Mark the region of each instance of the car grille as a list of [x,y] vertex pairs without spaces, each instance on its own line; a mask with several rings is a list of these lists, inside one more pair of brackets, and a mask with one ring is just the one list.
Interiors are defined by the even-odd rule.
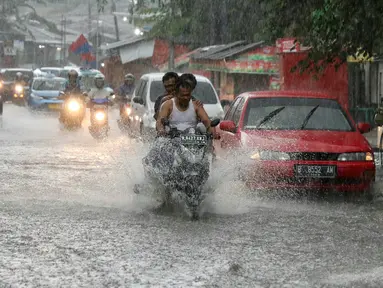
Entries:
[[334,153],[313,152],[291,152],[293,153],[288,153],[290,157],[291,160],[296,160],[315,161],[336,161],[338,158],[340,154]]
[[43,99],[48,100],[57,100],[57,97],[51,97],[41,96]]

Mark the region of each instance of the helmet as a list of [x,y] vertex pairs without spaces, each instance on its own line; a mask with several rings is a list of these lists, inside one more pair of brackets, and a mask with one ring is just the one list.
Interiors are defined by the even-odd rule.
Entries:
[[17,72],[16,75],[16,79],[21,80],[23,75],[21,72]]
[[71,69],[68,73],[68,78],[70,78],[72,76],[76,78],[78,77],[78,75],[77,71],[72,69],[72,71]]
[[124,78],[126,80],[130,80],[134,81],[135,79],[134,75],[130,73],[129,73],[125,75]]
[[95,83],[95,86],[100,89],[103,88],[105,83],[104,84],[105,78],[103,75],[99,74],[100,75],[96,75],[94,79]]

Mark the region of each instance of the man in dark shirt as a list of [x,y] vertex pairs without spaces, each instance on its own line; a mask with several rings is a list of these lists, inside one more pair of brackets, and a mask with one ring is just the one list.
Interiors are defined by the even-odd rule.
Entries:
[[155,114],[154,115],[154,119],[157,119],[158,113],[162,103],[163,103],[164,98],[167,96],[173,95],[175,91],[176,84],[179,78],[178,74],[174,72],[168,72],[163,76],[162,80],[166,93],[158,97],[155,102],[154,109]]
[[[161,105],[166,101],[174,97],[175,95],[175,91],[176,83],[178,82],[179,78],[178,74],[174,72],[168,72],[163,76],[162,80],[166,93],[163,95],[159,96],[155,102],[154,109],[154,119],[157,120],[157,118]],[[186,75],[191,75],[191,79],[194,83],[194,85],[193,90],[197,84],[195,77],[191,74],[183,74]],[[194,97],[192,97],[192,101],[196,101],[198,106],[203,106],[203,103],[198,100]]]

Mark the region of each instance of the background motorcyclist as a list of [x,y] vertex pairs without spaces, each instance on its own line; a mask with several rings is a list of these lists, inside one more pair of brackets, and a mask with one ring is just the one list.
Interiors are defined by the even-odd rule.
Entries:
[[169,119],[169,125],[178,129],[179,130],[184,130],[195,126],[199,118],[207,129],[208,132],[214,134],[214,130],[210,125],[211,122],[204,108],[192,100],[192,93],[197,83],[194,75],[190,74],[181,75],[177,84],[176,83],[175,97],[163,103],[159,111],[156,128],[159,135],[166,135],[165,127],[162,122],[162,118]]
[[23,87],[27,86],[28,83],[24,80],[23,74],[21,72],[17,72],[15,77],[14,86],[19,85],[21,85]]
[[129,73],[124,76],[124,83],[119,87],[118,92],[118,98],[117,98],[120,103],[120,115],[123,115],[125,111],[125,105],[124,105],[132,96],[135,89],[135,77],[130,73]]
[[[68,81],[66,81],[64,88],[64,95],[61,95],[57,98],[64,100],[64,102],[69,100],[70,97],[76,97],[81,101],[85,102],[85,100],[81,92],[81,90],[79,82],[78,75],[77,71],[71,69],[68,73]],[[64,121],[64,116],[65,118],[64,112],[66,111],[62,110],[59,117],[59,121],[62,122]],[[83,116],[85,116],[85,108],[83,111]]]
[[89,99],[105,99],[109,97],[110,95],[110,90],[108,90],[105,86],[105,80],[104,76],[100,75],[97,75],[94,80],[95,82],[95,87],[90,90],[87,96],[88,96]]
[[119,87],[118,91],[118,95],[123,98],[127,96],[131,97],[133,94],[135,87],[135,83],[134,85],[135,79],[135,77],[130,73],[129,73],[124,76],[124,83]]
[[68,73],[68,80],[65,84],[65,86],[64,90],[65,94],[72,93],[81,93],[81,91],[78,74],[77,71],[73,70],[70,70]]

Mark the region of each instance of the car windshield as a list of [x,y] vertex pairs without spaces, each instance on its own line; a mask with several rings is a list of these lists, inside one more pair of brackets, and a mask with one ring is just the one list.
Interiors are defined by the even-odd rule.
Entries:
[[[217,99],[215,92],[210,84],[206,82],[198,82],[198,83],[195,89],[192,94],[193,96],[199,100],[204,104],[216,104],[218,100]],[[155,102],[158,97],[165,94],[167,92],[166,91],[163,85],[162,81],[154,81],[151,83],[150,94],[150,98],[152,102]]]
[[42,68],[41,71],[52,74],[52,75],[59,76],[60,74],[60,70],[55,69],[51,69],[47,68],[46,69]]
[[34,81],[32,89],[34,90],[43,91],[60,91],[64,90],[65,83],[65,79],[59,79],[61,80],[53,79],[39,79]]
[[4,82],[5,81],[14,81],[18,72],[20,72],[24,75],[22,76],[29,76],[30,79],[34,78],[33,77],[33,73],[32,71],[28,72],[30,71],[13,70],[6,70],[3,75]]
[[348,118],[338,103],[334,100],[329,99],[307,98],[301,98],[295,97],[291,98],[283,97],[278,98],[253,98],[249,100],[246,110],[244,120],[244,130],[256,129],[271,130],[316,130],[339,131],[354,131],[354,130]]

